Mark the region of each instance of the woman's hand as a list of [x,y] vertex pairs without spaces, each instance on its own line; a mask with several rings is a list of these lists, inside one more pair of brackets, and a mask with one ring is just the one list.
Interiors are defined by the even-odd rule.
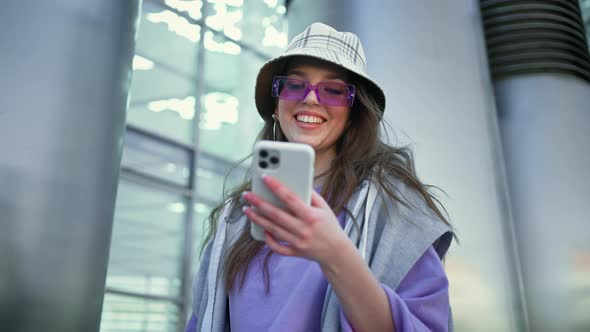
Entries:
[[[389,309],[388,297],[353,244],[343,231],[331,209],[322,197],[314,191],[312,195],[311,206],[308,206],[277,180],[266,175],[263,180],[269,189],[287,206],[287,211],[276,207],[250,192],[243,194],[244,199],[256,209],[245,207],[244,212],[251,221],[261,226],[265,231],[265,241],[271,250],[283,255],[304,257],[318,262],[323,272],[339,299],[343,309],[354,330],[373,331],[394,331],[393,319]],[[279,241],[287,243],[282,245]]]
[[251,192],[247,192],[242,196],[250,205],[256,208],[245,207],[244,212],[249,220],[261,226],[265,231],[265,241],[269,248],[275,252],[288,256],[296,256],[314,260],[321,264],[329,263],[331,257],[336,254],[340,247],[352,244],[340,226],[336,217],[327,203],[320,195],[312,191],[311,207],[307,205],[285,186],[276,179],[269,176],[264,176],[263,180],[266,185],[286,206],[287,210],[280,209]]

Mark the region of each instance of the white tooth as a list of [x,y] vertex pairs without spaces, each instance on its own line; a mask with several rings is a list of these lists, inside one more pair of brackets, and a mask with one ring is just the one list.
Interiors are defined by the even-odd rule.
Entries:
[[305,115],[298,115],[297,118],[297,120],[301,122],[312,123],[322,123],[323,121],[321,118],[313,116]]

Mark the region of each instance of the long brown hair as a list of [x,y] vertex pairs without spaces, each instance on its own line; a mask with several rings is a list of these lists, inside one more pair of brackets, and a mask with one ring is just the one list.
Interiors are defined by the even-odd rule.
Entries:
[[[398,179],[416,191],[428,206],[442,222],[449,225],[446,215],[446,211],[440,202],[429,190],[432,186],[424,184],[417,177],[411,150],[407,147],[393,147],[384,142],[384,130],[387,125],[384,119],[380,122],[382,111],[363,85],[352,77],[352,82],[356,87],[356,97],[350,113],[350,125],[337,143],[337,155],[333,161],[329,170],[324,176],[322,196],[328,198],[328,203],[336,215],[343,210],[347,211],[345,205],[363,180],[369,180],[381,187],[387,196],[392,200],[406,206],[412,205],[404,197],[398,194],[392,179]],[[226,287],[229,292],[238,280],[241,290],[251,261],[258,255],[265,244],[250,237],[249,224],[246,224],[239,237],[232,245],[223,261],[223,270],[226,277]],[[208,219],[210,227],[202,247],[212,239],[216,231],[217,221],[225,204],[229,204],[232,209],[241,208],[240,196],[243,191],[250,189],[250,181],[246,181],[228,195],[228,199],[213,210]],[[269,121],[265,123],[257,139],[273,140],[273,123]],[[263,270],[266,292],[270,290],[268,263],[273,251],[269,251],[264,258]],[[279,129],[277,140],[287,141]],[[337,195],[326,195],[329,193],[340,193]]]

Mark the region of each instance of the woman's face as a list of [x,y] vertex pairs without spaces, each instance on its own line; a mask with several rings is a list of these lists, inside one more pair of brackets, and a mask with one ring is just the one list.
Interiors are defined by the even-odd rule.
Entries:
[[[348,123],[350,106],[328,106],[319,104],[315,93],[312,89],[302,101],[291,101],[277,98],[277,106],[275,112],[278,116],[281,129],[289,142],[309,144],[316,151],[316,155],[336,152],[336,143],[343,134]],[[332,67],[298,60],[288,67],[286,76],[306,80],[313,85],[322,82],[333,82],[346,83],[347,76],[345,70],[337,67]]]

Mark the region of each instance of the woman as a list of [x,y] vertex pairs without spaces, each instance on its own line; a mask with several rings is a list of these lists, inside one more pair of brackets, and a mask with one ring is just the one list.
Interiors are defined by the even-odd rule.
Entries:
[[[284,54],[266,63],[259,72],[256,85],[256,106],[265,123],[259,138],[302,143],[312,146],[316,153],[314,189],[311,206],[306,206],[276,179],[265,177],[265,183],[288,207],[282,211],[249,191],[249,182],[236,190],[210,216],[211,228],[194,285],[193,313],[186,331],[320,331],[447,331],[451,326],[447,279],[441,262],[452,240],[451,228],[424,184],[417,179],[409,150],[389,146],[380,140],[379,126],[385,107],[385,97],[381,88],[367,75],[364,52],[356,34],[337,31],[322,23],[314,23],[292,40]],[[265,242],[254,241],[249,234],[249,222],[253,222],[265,229]]]

